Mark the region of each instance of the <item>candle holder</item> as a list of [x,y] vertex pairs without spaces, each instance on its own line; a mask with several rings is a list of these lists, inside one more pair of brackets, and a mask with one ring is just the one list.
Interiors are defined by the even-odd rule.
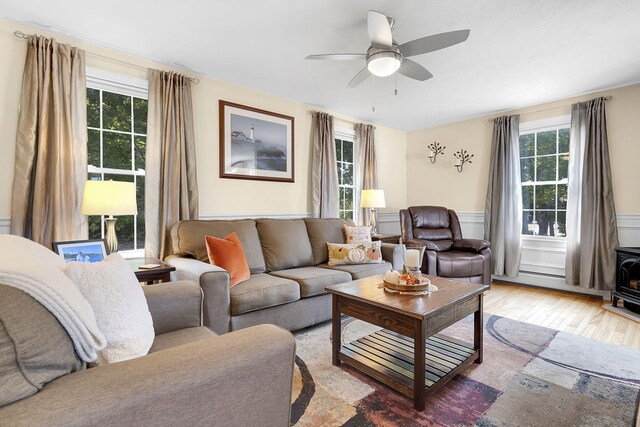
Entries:
[[434,143],[428,145],[429,153],[428,157],[431,162],[431,163],[435,163],[437,155],[442,154],[444,154],[444,149],[445,151],[446,146],[440,146],[438,142],[434,142]]
[[463,170],[463,165],[466,163],[472,163],[471,158],[475,157],[474,156],[473,154],[468,154],[466,150],[462,149],[453,154],[455,155],[453,156],[457,159],[454,165],[460,174]]

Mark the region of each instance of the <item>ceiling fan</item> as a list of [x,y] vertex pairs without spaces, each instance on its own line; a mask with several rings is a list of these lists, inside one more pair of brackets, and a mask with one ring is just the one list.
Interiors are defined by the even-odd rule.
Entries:
[[363,82],[372,74],[379,77],[389,76],[397,72],[412,79],[424,81],[434,76],[428,70],[421,65],[406,58],[443,49],[457,44],[466,41],[470,33],[469,29],[447,32],[424,37],[400,45],[392,38],[392,31],[395,25],[395,20],[379,12],[369,10],[368,14],[367,27],[371,45],[368,49],[366,54],[356,54],[348,53],[309,55],[305,59],[328,60],[366,60],[367,65],[349,82],[348,87],[353,89]]

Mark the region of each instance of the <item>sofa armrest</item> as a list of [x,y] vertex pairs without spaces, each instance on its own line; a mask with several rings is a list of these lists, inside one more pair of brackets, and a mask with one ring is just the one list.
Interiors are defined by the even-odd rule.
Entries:
[[291,333],[273,325],[261,325],[232,333],[179,346],[127,361],[101,366],[66,375],[49,383],[35,395],[0,408],[0,419],[13,426],[55,425],[131,425],[154,426],[160,425],[273,426],[289,426],[295,347],[295,341]]
[[382,259],[391,263],[394,270],[401,270],[404,264],[405,260],[405,246],[401,244],[382,243],[381,248]]
[[194,259],[175,256],[169,256],[164,261],[168,264],[176,267],[175,276],[178,280],[191,280],[199,284],[204,294],[203,305],[203,324],[219,334],[223,334],[229,332],[230,328],[230,274],[225,270],[219,267]]
[[453,250],[468,251],[477,252],[481,252],[482,250],[490,247],[490,243],[486,240],[474,239],[462,239],[455,241],[452,247]]
[[153,324],[156,335],[164,333],[202,325],[202,307],[203,293],[199,285],[191,281],[182,281],[178,282],[170,282],[147,286],[143,286],[143,289],[153,321]]

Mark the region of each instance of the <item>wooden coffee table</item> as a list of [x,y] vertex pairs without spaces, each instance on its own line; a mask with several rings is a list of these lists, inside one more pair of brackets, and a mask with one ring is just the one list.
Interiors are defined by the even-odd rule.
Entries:
[[[482,363],[483,347],[483,293],[491,287],[487,285],[459,282],[437,277],[428,277],[440,289],[427,296],[415,296],[392,294],[381,288],[382,276],[373,276],[342,284],[330,286],[325,289],[332,294],[332,363],[337,366],[343,362],[408,396],[413,398],[415,410],[423,411],[427,397],[472,363]],[[386,329],[344,345],[341,341],[341,314],[345,314]],[[469,344],[437,333],[467,316],[474,312],[474,344]]]

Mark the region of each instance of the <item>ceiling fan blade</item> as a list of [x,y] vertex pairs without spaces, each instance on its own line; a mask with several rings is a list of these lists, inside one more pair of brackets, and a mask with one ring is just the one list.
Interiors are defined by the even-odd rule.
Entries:
[[425,68],[421,65],[411,60],[405,58],[397,72],[405,76],[416,80],[423,81],[428,80],[434,76]]
[[309,55],[304,59],[321,60],[366,60],[366,54],[345,53],[343,54],[323,54]]
[[391,29],[387,17],[382,13],[370,10],[368,13],[368,18],[367,25],[369,37],[372,44],[379,47],[391,47],[393,42]]
[[354,88],[361,84],[362,83],[371,75],[367,67],[364,67],[349,83],[347,87],[350,88]]
[[465,29],[428,36],[411,41],[403,44],[399,47],[404,57],[409,57],[435,51],[452,46],[459,43],[466,41],[470,33],[470,29]]

